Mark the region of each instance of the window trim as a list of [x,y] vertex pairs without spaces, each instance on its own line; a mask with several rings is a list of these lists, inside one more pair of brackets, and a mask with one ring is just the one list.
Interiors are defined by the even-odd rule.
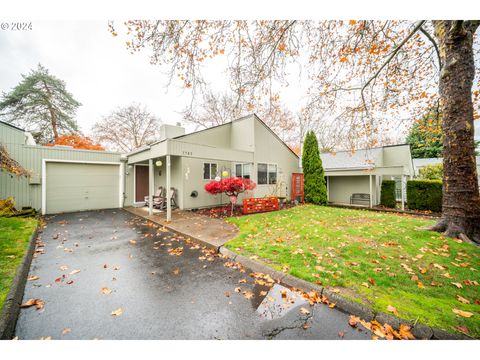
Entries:
[[[208,181],[215,180],[216,176],[217,176],[219,167],[218,168],[218,163],[214,162],[203,162],[202,171],[202,177],[203,181]],[[209,164],[209,172],[210,178],[208,179],[204,177],[205,173],[205,165],[208,164]],[[212,179],[212,171],[211,166],[212,164],[216,165],[216,175],[215,173]]]
[[[269,165],[274,165],[276,168],[276,175],[277,183],[278,183],[279,172],[279,168],[278,163],[270,162],[257,162],[256,165],[257,185],[260,186],[274,186],[278,184],[271,184],[269,182]],[[266,165],[267,167],[267,182],[264,184],[260,184],[258,181],[258,166],[259,164]]]

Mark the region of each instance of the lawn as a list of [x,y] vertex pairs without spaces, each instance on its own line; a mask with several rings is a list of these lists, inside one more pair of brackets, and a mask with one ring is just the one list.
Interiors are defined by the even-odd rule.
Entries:
[[[435,222],[431,219],[395,214],[309,205],[303,205],[286,210],[227,219],[239,227],[241,233],[226,245],[229,249],[267,264],[274,268],[311,282],[336,289],[344,296],[367,305],[377,311],[388,312],[395,308],[399,317],[423,323],[452,332],[464,332],[480,339],[480,247],[421,229]],[[464,311],[468,318],[454,313],[454,309]]]
[[0,217],[0,313],[2,308],[2,307],[16,273],[16,271],[22,260],[28,247],[28,242],[32,233],[37,225],[37,220],[29,218],[8,218]]

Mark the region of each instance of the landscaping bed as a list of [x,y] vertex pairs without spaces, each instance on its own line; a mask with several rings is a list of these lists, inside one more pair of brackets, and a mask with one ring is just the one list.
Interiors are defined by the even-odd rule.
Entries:
[[[231,205],[222,205],[224,206],[219,206],[207,208],[200,209],[196,210],[197,213],[203,215],[215,218],[219,218],[222,219],[226,218],[231,217]],[[235,217],[247,215],[243,213],[243,209],[241,205],[235,205],[233,215]],[[283,204],[285,203],[280,203],[280,209],[287,209],[296,205],[289,203]]]
[[226,244],[227,248],[248,257],[252,257],[269,265],[274,268],[311,282],[323,285],[354,301],[367,305],[375,311],[385,312],[410,321],[422,323],[451,332],[463,333],[480,339],[480,247],[455,239],[445,238],[440,234],[421,229],[426,226],[433,224],[434,220],[402,214],[395,214],[309,205],[305,205],[286,210],[227,219],[240,228],[239,236]]
[[37,225],[37,220],[33,218],[10,218],[0,217],[0,313],[6,298],[9,292],[18,267],[21,263],[28,248],[30,238]]

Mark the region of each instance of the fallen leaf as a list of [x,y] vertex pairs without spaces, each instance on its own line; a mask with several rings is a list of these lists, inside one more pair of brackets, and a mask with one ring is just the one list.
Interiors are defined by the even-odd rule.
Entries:
[[455,328],[459,331],[465,334],[465,335],[469,335],[469,331],[467,327],[468,326],[456,326]]
[[27,308],[33,306],[35,306],[37,310],[39,310],[43,309],[44,305],[44,304],[43,300],[39,299],[35,299],[31,298],[24,303],[19,306],[22,308]]
[[396,308],[390,305],[387,306],[387,311],[391,312],[395,315],[398,316],[398,312]]
[[410,332],[410,327],[404,324],[400,324],[399,335],[404,339],[411,339],[411,340],[415,339],[414,335]]
[[452,282],[452,284],[458,288],[463,288],[462,284],[461,284],[457,282],[458,283]]
[[129,243],[133,245],[134,245],[138,242],[137,241],[132,239],[133,240],[129,240]]
[[369,277],[368,280],[369,283],[373,285],[375,285],[375,283],[374,279],[373,279]]
[[80,270],[77,269],[72,271],[68,274],[73,275],[79,273],[81,270]]
[[40,279],[40,277],[35,275],[33,275],[29,277],[26,279],[29,281],[34,281]]
[[230,293],[231,292],[225,291],[225,293],[224,293],[226,297],[230,297]]
[[102,287],[101,289],[101,293],[107,295],[111,293],[113,291],[110,288],[106,287]]
[[245,298],[249,300],[253,298],[254,294],[253,293],[249,291],[245,291],[243,294]]
[[330,309],[331,307],[332,309],[337,305],[335,303],[331,303],[328,305]]
[[306,330],[310,328],[311,326],[312,325],[306,323],[301,327],[305,330]]
[[470,304],[470,301],[466,299],[459,295],[457,295],[457,300],[465,304]]
[[52,336],[47,336],[45,337],[40,337],[39,340],[52,340]]
[[71,332],[71,329],[69,328],[65,328],[62,332],[63,336],[64,335]]
[[417,284],[418,288],[422,288],[421,289],[425,288],[425,287],[422,282],[419,281]]
[[343,338],[345,334],[345,332],[344,331],[340,331],[339,333],[338,331],[338,336],[341,338]]
[[455,309],[452,309],[453,312],[458,315],[464,317],[469,318],[473,316],[473,313],[469,312],[454,308]]
[[352,315],[350,315],[349,320],[349,324],[350,326],[355,328],[357,325],[360,319],[359,317]]
[[234,290],[235,292],[240,293],[241,292],[241,288],[240,287],[236,287]]
[[71,284],[75,281],[72,280],[70,280],[65,283],[69,285]]
[[180,273],[180,269],[179,268],[175,268],[173,272],[175,275],[179,275]]
[[122,308],[119,308],[111,312],[111,315],[114,316],[118,316],[122,315],[123,311]]
[[311,312],[307,309],[303,307],[301,309],[300,307],[300,312],[305,315],[309,315],[310,313]]
[[64,265],[63,265],[58,268],[63,271],[64,271],[68,270],[68,266]]
[[371,286],[367,283],[365,282],[361,284],[363,286],[367,288],[368,288]]

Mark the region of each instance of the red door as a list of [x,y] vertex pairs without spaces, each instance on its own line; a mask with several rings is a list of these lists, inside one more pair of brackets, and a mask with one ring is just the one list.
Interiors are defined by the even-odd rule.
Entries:
[[298,200],[296,201],[304,203],[304,174],[302,173],[292,173],[292,189],[291,200],[293,201]]
[[146,196],[148,196],[149,188],[149,181],[148,166],[141,166],[137,165],[135,168],[135,202],[143,202]]

